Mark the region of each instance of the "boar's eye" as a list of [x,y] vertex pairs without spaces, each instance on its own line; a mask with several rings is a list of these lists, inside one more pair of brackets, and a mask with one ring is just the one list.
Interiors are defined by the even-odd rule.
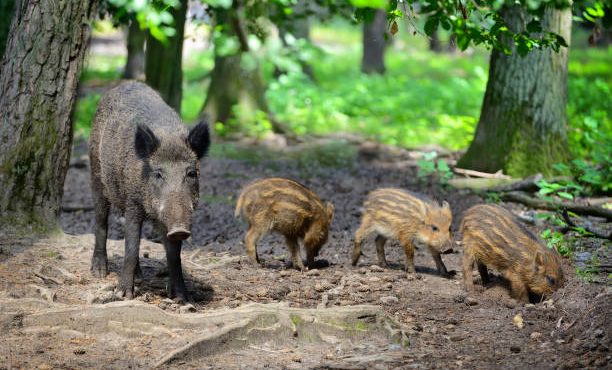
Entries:
[[556,279],[550,276],[546,276],[547,283],[552,286],[554,286],[556,283]]
[[190,170],[187,172],[187,176],[190,178],[196,178],[197,176],[197,171],[195,170]]
[[439,230],[437,226],[433,225],[431,227],[432,231],[437,232]]
[[159,180],[163,179],[163,175],[161,171],[159,170],[154,170],[152,174],[153,178],[154,178],[158,180]]

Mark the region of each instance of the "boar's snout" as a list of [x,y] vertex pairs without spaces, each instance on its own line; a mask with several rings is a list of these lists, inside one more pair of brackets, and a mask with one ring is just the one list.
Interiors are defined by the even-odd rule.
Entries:
[[181,241],[186,239],[191,235],[190,231],[183,227],[173,227],[167,234],[167,238],[172,241]]

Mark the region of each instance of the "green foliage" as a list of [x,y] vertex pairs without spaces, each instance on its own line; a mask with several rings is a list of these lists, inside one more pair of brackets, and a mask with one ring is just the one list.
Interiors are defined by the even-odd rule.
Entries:
[[448,183],[448,180],[452,179],[453,175],[452,171],[448,165],[445,160],[441,159],[436,161],[437,153],[434,151],[424,154],[423,158],[417,160],[417,176],[421,179],[431,176],[436,176],[440,183],[444,185]]
[[551,183],[543,179],[537,182],[537,186],[540,188],[538,192],[541,198],[548,199],[553,195],[564,199],[573,200],[575,196],[577,196],[584,191],[583,187],[571,181],[567,181],[563,180],[558,182]]
[[174,27],[174,20],[171,12],[171,8],[179,8],[181,5],[179,0],[105,0],[102,4],[102,10],[110,13],[115,24],[124,24],[134,20],[137,21],[141,29],[148,29],[151,35],[163,43],[166,43],[168,38],[173,36],[177,33]]
[[571,256],[572,250],[573,252],[572,245],[565,237],[563,233],[550,229],[546,229],[539,235],[545,240],[546,244],[549,249],[554,249],[562,256]]
[[90,133],[92,120],[95,114],[96,109],[101,96],[99,93],[93,93],[79,99],[78,104],[75,105],[75,110],[73,114],[73,128],[75,135],[82,137],[88,137]]

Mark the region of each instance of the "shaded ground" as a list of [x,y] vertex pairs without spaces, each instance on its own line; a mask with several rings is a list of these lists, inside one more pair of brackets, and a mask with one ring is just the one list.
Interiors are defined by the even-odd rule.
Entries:
[[[203,342],[196,350],[179,351],[175,359],[162,366],[196,368],[324,368],[328,369],[405,368],[605,368],[610,366],[611,293],[609,284],[588,284],[577,278],[569,261],[564,261],[568,283],[545,303],[521,305],[509,298],[503,281],[496,279],[484,292],[467,298],[462,289],[460,271],[451,281],[437,276],[432,258],[423,250],[417,250],[415,261],[420,279],[408,281],[403,271],[404,258],[398,245],[387,245],[387,258],[393,269],[383,270],[374,265],[376,259],[372,239],[366,246],[358,268],[348,266],[353,233],[358,226],[361,204],[367,192],[378,187],[395,186],[419,191],[450,202],[454,214],[453,231],[457,229],[462,212],[483,199],[473,194],[440,188],[433,182],[417,180],[414,153],[385,148],[362,148],[337,142],[327,142],[320,145],[286,150],[283,154],[231,144],[216,146],[204,165],[201,182],[202,201],[195,214],[192,240],[182,255],[189,290],[194,297],[193,306],[179,306],[165,298],[164,248],[150,240],[143,240],[140,257],[145,279],[138,284],[138,298],[132,302],[114,302],[113,290],[123,255],[121,216],[113,215],[109,253],[112,273],[105,279],[95,279],[88,271],[93,243],[91,202],[85,144],[77,144],[65,187],[64,207],[72,210],[61,214],[61,224],[67,234],[44,240],[0,240],[0,325],[4,334],[0,339],[0,368],[81,368],[86,367],[149,368],[180,348]],[[280,175],[299,179],[325,199],[333,202],[336,210],[330,238],[318,259],[319,268],[304,273],[284,268],[289,253],[279,236],[265,236],[258,249],[265,266],[258,269],[246,261],[242,239],[246,225],[233,217],[235,199],[241,187],[255,178]],[[461,246],[442,257],[449,270],[460,270]],[[595,239],[582,239],[581,243],[596,246],[606,259],[608,246]],[[283,319],[291,309],[303,309],[297,318]],[[264,309],[276,312],[262,318],[251,312]],[[523,211],[518,205],[506,205],[517,213]],[[519,328],[517,314],[522,318],[523,328]],[[201,338],[213,334],[215,341]],[[147,228],[143,237],[152,238]]]

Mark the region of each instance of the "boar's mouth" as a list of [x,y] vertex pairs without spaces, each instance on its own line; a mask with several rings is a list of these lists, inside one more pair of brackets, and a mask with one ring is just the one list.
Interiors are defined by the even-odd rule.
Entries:
[[191,235],[190,231],[183,227],[173,227],[167,234],[167,238],[171,241],[181,241],[186,239]]

